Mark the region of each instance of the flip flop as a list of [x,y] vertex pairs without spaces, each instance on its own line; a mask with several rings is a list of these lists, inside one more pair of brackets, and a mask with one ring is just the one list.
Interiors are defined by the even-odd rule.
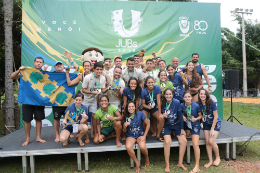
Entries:
[[160,138],[157,138],[155,139],[161,141],[159,142],[164,142],[164,137],[158,137]]
[[68,145],[68,142],[65,142],[62,144],[64,147]]
[[81,147],[85,145],[82,141],[80,142],[79,143],[79,144]]

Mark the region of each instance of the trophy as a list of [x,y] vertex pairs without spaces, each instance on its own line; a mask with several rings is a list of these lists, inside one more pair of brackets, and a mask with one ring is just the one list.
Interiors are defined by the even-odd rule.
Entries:
[[146,50],[145,49],[141,49],[140,52],[140,56],[143,57],[144,55],[145,52],[146,54]]

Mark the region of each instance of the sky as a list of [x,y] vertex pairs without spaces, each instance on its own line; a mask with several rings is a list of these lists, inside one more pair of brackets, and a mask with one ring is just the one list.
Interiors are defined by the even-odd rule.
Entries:
[[240,26],[239,25],[236,21],[231,21],[234,20],[234,17],[232,17],[230,11],[234,11],[236,9],[234,8],[253,9],[253,11],[252,15],[244,15],[244,19],[251,19],[253,22],[256,18],[260,23],[260,0],[198,0],[198,2],[213,3],[221,3],[221,12],[220,10],[221,16],[221,27],[226,27],[230,29],[232,31],[236,33],[236,29]]

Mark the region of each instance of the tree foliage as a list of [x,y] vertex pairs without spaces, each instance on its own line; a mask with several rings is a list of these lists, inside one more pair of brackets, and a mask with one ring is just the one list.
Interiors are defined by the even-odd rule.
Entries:
[[[21,63],[21,39],[22,11],[21,6],[22,8],[22,2],[19,0],[14,0],[13,3],[14,7],[13,22],[13,28],[12,26],[13,32],[13,52],[16,69],[18,69]],[[0,67],[1,71],[0,76],[0,97],[4,95],[5,91],[4,92],[5,84],[4,80],[5,78],[5,47],[4,18],[3,4],[3,0],[0,0],[1,9],[0,14]]]
[[[249,20],[244,20],[245,30],[245,39],[248,44],[256,48],[255,49],[247,45],[246,46],[247,73],[247,77],[249,84],[248,88],[255,88],[260,87],[260,31],[260,24],[257,20],[253,21]],[[223,70],[235,69],[239,69],[240,79],[242,79],[243,72],[243,66],[242,61],[243,63],[242,44],[242,19],[241,15],[235,14],[233,12],[233,15],[240,25],[235,34],[227,28],[222,28],[222,58]],[[242,84],[242,80],[240,80],[241,82]]]

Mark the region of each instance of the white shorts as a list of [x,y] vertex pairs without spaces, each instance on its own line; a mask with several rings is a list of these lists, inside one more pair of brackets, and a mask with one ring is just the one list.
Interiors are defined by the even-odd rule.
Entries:
[[82,104],[88,108],[88,112],[95,113],[96,113],[97,109],[97,104],[95,103],[96,104],[91,103],[87,103],[83,102]]
[[115,105],[118,109],[121,113],[121,106],[120,102],[108,102],[112,105]]

